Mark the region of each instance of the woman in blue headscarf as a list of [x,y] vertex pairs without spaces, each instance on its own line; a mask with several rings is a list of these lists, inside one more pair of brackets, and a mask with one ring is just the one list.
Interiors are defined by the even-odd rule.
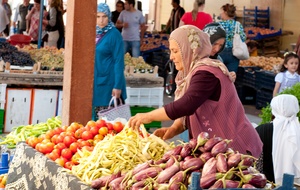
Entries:
[[96,37],[96,44],[94,68],[94,78],[93,101],[93,120],[98,120],[97,114],[99,110],[106,109],[112,97],[121,98],[123,102],[127,98],[126,91],[126,82],[124,74],[124,52],[123,41],[122,37],[120,33],[115,27],[111,19],[111,12],[107,4],[103,3],[100,3],[97,8],[97,14]]

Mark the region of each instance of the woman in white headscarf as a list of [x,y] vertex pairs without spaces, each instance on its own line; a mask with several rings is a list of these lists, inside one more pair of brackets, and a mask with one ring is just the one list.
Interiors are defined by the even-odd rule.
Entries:
[[271,104],[272,113],[275,118],[273,121],[273,128],[272,153],[274,172],[275,182],[278,184],[282,184],[283,173],[293,174],[296,178],[300,178],[300,127],[299,120],[297,114],[299,111],[299,102],[295,96],[286,94],[282,94],[277,96],[272,99]]
[[2,0],[0,0],[0,36],[1,36],[3,31],[4,31],[6,27],[9,23],[9,20],[7,16],[6,11],[3,6],[2,4]]

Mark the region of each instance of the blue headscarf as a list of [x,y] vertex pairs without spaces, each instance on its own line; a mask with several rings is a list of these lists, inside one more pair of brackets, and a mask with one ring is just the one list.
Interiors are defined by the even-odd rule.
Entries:
[[114,27],[115,27],[113,22],[111,20],[111,14],[110,9],[108,5],[104,3],[100,3],[99,5],[98,3],[97,9],[97,13],[101,12],[107,15],[108,17],[108,23],[104,28],[100,28],[97,24],[96,29],[96,34],[99,35],[105,34],[107,32]]

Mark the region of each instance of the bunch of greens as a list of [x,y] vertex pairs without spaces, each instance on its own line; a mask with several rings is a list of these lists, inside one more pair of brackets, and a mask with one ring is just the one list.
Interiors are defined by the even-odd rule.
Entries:
[[[272,116],[270,104],[269,103],[266,107],[262,108],[261,112],[262,112],[259,116],[262,120],[260,124],[262,124],[270,122],[272,120]],[[284,91],[279,94],[289,94],[294,95],[298,100],[300,106],[300,83],[298,83],[293,86],[293,87],[285,89]],[[300,113],[299,111],[297,115],[299,119],[300,117]]]

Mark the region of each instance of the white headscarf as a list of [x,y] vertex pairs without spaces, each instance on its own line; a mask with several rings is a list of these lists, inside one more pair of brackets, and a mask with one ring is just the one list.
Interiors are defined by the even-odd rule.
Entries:
[[9,21],[6,10],[5,9],[2,4],[2,0],[0,0],[0,33],[4,31],[6,27],[9,23]]
[[275,117],[273,124],[274,127],[273,132],[273,142],[272,151],[273,163],[274,171],[275,183],[282,184],[283,173],[293,174],[296,178],[300,178],[300,126],[297,114],[299,111],[299,104],[297,99],[294,95],[283,94],[277,96],[272,99],[271,103],[272,113]]

